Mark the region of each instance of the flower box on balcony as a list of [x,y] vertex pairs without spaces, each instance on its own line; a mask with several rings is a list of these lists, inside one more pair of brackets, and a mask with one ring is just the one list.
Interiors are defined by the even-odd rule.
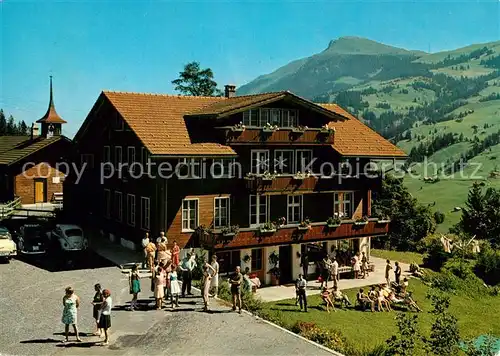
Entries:
[[262,234],[268,234],[275,233],[276,231],[276,229],[270,229],[260,228],[259,231]]
[[261,130],[265,133],[273,133],[279,129],[271,128],[264,128]]
[[297,172],[293,177],[294,180],[301,181],[309,177],[310,175],[309,173],[305,173]]
[[231,127],[231,131],[234,132],[243,132],[245,131],[245,127]]
[[299,226],[296,228],[300,231],[306,231],[311,229],[311,226],[309,225],[307,226]]
[[368,221],[356,221],[355,220],[354,225],[359,226],[367,225],[368,223]]
[[306,126],[300,126],[296,127],[292,127],[292,130],[290,130],[294,133],[303,133],[309,128]]
[[334,229],[332,228],[337,228],[342,224],[327,224],[328,229],[329,228],[330,228]]
[[246,180],[254,180],[256,179],[256,175],[252,173],[247,173],[247,175],[243,178]]
[[273,223],[269,222],[259,227],[259,232],[262,234],[271,234],[276,232],[276,225]]
[[236,233],[234,232],[229,232],[225,233],[222,233],[222,236],[225,237],[232,237],[236,235]]
[[386,224],[390,223],[390,219],[379,219],[378,221],[377,219],[377,224]]
[[221,230],[222,236],[225,237],[232,237],[236,235],[239,231],[239,226],[237,225],[232,225],[234,226],[225,227]]

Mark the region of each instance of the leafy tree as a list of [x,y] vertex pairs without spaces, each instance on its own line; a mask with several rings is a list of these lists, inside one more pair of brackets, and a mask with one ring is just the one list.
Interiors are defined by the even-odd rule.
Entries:
[[431,292],[426,297],[432,301],[433,310],[430,312],[436,316],[434,323],[432,324],[430,336],[429,338],[423,338],[429,353],[440,356],[449,356],[458,354],[460,337],[458,328],[457,319],[452,315],[447,312],[450,304],[450,300],[449,296],[443,294]]
[[172,81],[175,86],[175,90],[180,92],[183,94],[193,96],[219,96],[223,93],[217,88],[217,84],[213,79],[214,76],[211,68],[201,69],[199,62],[190,62],[184,66],[184,70],[179,73],[179,78]]
[[438,224],[442,224],[444,222],[445,218],[445,214],[440,211],[435,211],[434,214],[434,219],[437,225]]
[[398,335],[394,335],[386,341],[388,347],[385,354],[392,355],[410,356],[414,354],[414,351],[419,338],[419,333],[417,328],[418,316],[413,314],[398,313],[396,317],[399,334]]
[[483,194],[483,189],[479,182],[475,182],[469,191],[467,201],[462,211],[462,215],[458,224],[454,226],[453,230],[458,233],[462,232],[473,237],[475,234],[478,239],[484,239],[490,241],[494,247],[500,246],[500,191],[494,188],[488,188]]
[[402,250],[415,250],[417,243],[426,236],[435,230],[435,222],[429,207],[419,204],[404,185],[402,179],[387,175],[382,182],[382,190],[378,193],[373,205],[373,209],[374,215],[380,215],[389,216],[391,220],[390,230],[388,236],[388,241],[391,248],[396,248]]

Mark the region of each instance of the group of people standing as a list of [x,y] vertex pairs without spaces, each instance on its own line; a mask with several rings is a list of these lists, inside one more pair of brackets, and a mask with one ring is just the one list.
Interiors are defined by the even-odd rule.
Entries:
[[[92,303],[93,307],[93,317],[96,323],[96,330],[94,334],[96,336],[102,337],[103,332],[105,338],[101,345],[109,345],[108,330],[111,326],[111,315],[112,303],[111,292],[107,289],[102,290],[100,283],[94,285],[95,293]],[[79,336],[79,332],[77,324],[78,314],[78,310],[81,304],[80,297],[77,295],[72,287],[66,287],[63,299],[63,305],[62,322],[65,326],[65,338],[64,342],[69,342],[69,330],[70,326],[73,326],[77,343],[82,341]]]

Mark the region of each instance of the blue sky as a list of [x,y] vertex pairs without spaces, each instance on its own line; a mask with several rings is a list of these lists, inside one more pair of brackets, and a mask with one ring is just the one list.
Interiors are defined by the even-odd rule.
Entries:
[[73,137],[102,90],[174,93],[171,83],[186,62],[197,60],[204,67],[212,67],[218,84],[233,83],[239,86],[262,74],[270,72],[292,60],[311,55],[326,48],[330,40],[343,36],[359,36],[396,46],[433,52],[461,47],[474,43],[494,41],[500,39],[500,1],[361,1],[110,1],[46,1],[29,1],[1,0],[1,79],[0,106],[6,113],[30,123],[41,117],[46,111],[48,99],[48,78],[51,73],[54,77],[55,104],[59,113],[68,122],[63,133]]

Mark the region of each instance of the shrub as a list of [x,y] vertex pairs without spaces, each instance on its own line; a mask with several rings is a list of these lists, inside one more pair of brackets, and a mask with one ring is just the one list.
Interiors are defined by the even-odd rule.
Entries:
[[418,341],[419,333],[417,328],[418,320],[418,316],[402,313],[398,313],[396,317],[398,329],[398,334],[393,336],[386,341],[387,345],[387,351],[389,355],[394,355],[409,356],[413,355],[416,346]]
[[296,333],[308,339],[338,352],[351,356],[359,355],[355,349],[346,339],[340,331],[321,328],[312,322],[300,322],[300,321],[292,326],[291,330]]
[[423,261],[425,266],[434,270],[439,271],[444,264],[449,258],[449,253],[445,253],[441,240],[441,236],[434,234],[428,236],[422,240],[420,245],[420,249],[424,251],[424,256]]
[[[253,293],[242,288],[242,305],[243,309],[247,310],[253,313],[258,313],[262,308],[262,301]],[[218,297],[228,302],[232,303],[232,296],[230,290],[229,284],[224,281],[219,284]]]
[[484,280],[487,284],[492,285],[498,285],[500,282],[500,250],[493,250],[490,246],[486,245],[481,250],[477,257],[475,270],[478,276]]
[[438,224],[442,224],[444,222],[445,218],[445,214],[440,211],[436,211],[435,213],[434,211],[434,219],[437,225]]

